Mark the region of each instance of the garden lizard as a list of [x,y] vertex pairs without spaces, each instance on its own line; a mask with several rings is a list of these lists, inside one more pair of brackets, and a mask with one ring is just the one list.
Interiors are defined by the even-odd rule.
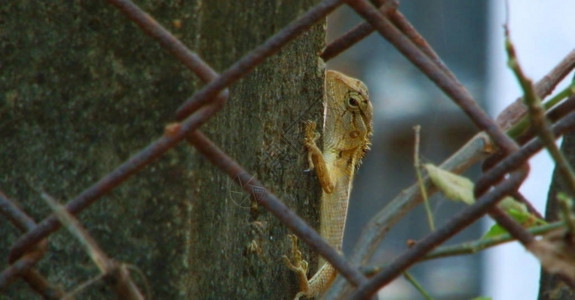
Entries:
[[[322,188],[320,215],[320,234],[330,245],[341,251],[342,243],[350,192],[355,171],[364,155],[369,148],[372,131],[372,121],[373,109],[369,100],[367,88],[363,82],[334,71],[327,71],[326,75],[324,108],[323,141],[323,153],[316,144],[316,140],[321,136],[316,132],[316,123],[312,121],[306,122],[304,144],[307,149],[310,171],[314,168]],[[297,274],[300,287],[300,292],[296,294],[295,299],[302,297],[314,297],[319,295],[329,288],[337,274],[336,270],[328,263],[320,259],[319,269],[308,282],[307,275],[308,266],[297,246],[297,240],[294,235],[290,235],[292,246],[291,258],[283,256],[285,263]]]

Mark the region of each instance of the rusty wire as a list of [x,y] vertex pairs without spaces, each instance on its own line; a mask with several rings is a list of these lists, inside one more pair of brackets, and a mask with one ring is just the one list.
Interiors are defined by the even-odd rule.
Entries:
[[437,246],[482,216],[495,204],[506,195],[520,186],[526,175],[522,170],[517,170],[509,179],[504,181],[498,185],[491,191],[483,196],[475,203],[448,220],[446,224],[423,239],[418,241],[416,245],[392,261],[384,270],[370,278],[368,282],[360,287],[352,294],[351,299],[366,299],[377,291],[380,287],[385,285],[398,276],[411,265],[415,263],[420,258]]
[[[438,245],[464,228],[466,224],[470,224],[486,213],[496,203],[504,196],[517,189],[527,174],[519,168],[533,155],[542,149],[543,144],[538,138],[532,140],[520,149],[509,156],[496,166],[481,176],[484,178],[495,180],[512,169],[518,169],[509,178],[499,184],[492,190],[483,196],[474,204],[468,207],[449,220],[445,225],[421,240],[412,248],[392,261],[392,263],[379,273],[374,276],[364,285],[359,287],[350,299],[364,299],[368,296],[376,292],[378,288],[385,285],[398,276],[411,265],[415,263],[427,253]],[[575,112],[571,112],[553,126],[553,131],[557,137],[575,128]],[[516,233],[509,232],[517,239]]]
[[[299,19],[293,22],[233,65],[186,101],[176,112],[176,119],[179,120],[195,111],[195,114],[187,118],[178,130],[162,137],[148,146],[108,175],[76,197],[66,205],[71,214],[76,214],[91,204],[100,197],[114,188],[152,161],[156,159],[183,139],[187,133],[196,129],[222,107],[228,95],[217,97],[216,105],[202,107],[223,89],[234,82],[268,57],[279,50],[285,44],[299,35],[342,3],[337,0],[326,0],[311,9]],[[184,45],[173,37],[168,37],[169,33],[131,1],[125,0],[109,0],[142,28],[170,50],[193,67],[194,72],[198,71],[202,80],[209,81],[215,73],[203,69],[210,68],[198,58],[192,51],[181,49]],[[9,258],[11,262],[23,253],[28,247],[59,228],[59,224],[53,215],[40,223],[37,229],[27,234],[13,245]]]
[[[387,268],[368,280],[331,247],[308,225],[230,157],[221,150],[197,129],[221,109],[225,104],[229,95],[228,87],[278,51],[287,43],[301,34],[342,4],[344,0],[324,0],[250,52],[219,75],[195,53],[131,1],[125,0],[108,0],[117,8],[198,76],[206,85],[186,100],[177,110],[175,119],[180,122],[169,126],[163,135],[68,202],[65,207],[70,214],[75,215],[86,208],[186,138],[204,156],[228,175],[257,201],[317,251],[354,285],[359,286],[351,298],[364,299],[399,275],[435,247],[488,212],[517,239],[527,245],[534,237],[504,213],[492,208],[502,197],[516,193],[528,171],[525,164],[529,157],[543,146],[538,139],[534,139],[521,148],[503,132],[494,120],[488,117],[420,35],[398,10],[396,1],[374,1],[379,8],[364,0],[345,0],[349,6],[368,22],[359,25],[327,46],[321,57],[327,60],[336,56],[375,31],[388,40],[456,103],[480,129],[488,133],[497,147],[503,151],[502,159],[476,181],[483,186],[493,188],[481,196],[476,203],[462,211],[441,228],[420,241],[412,248],[396,259]],[[60,228],[61,224],[53,214],[37,224],[0,192],[0,210],[17,228],[28,232],[13,244],[9,256],[10,266],[0,274],[0,289],[21,274],[34,288],[34,282],[43,282],[34,289],[49,299],[49,293],[40,291],[52,287],[33,267],[43,255],[47,244],[43,239]],[[551,113],[551,119],[558,122],[552,128],[559,135],[572,128],[575,122],[575,100],[571,99]],[[572,69],[572,64],[561,72],[562,76]],[[62,291],[51,289],[55,296]],[[505,180],[501,180],[505,174],[510,175]]]
[[283,223],[289,226],[291,230],[315,249],[339,270],[343,276],[350,280],[354,285],[358,285],[366,281],[365,276],[356,268],[351,267],[349,264],[335,249],[325,242],[318,233],[307,225],[304,221],[266,189],[260,182],[247,172],[232,159],[229,157],[214,144],[198,132],[194,132],[189,139],[190,143],[194,145],[198,151],[235,181],[259,203],[276,216]]
[[[17,276],[22,276],[27,283],[39,294],[48,299],[58,299],[63,295],[63,291],[53,285],[42,275],[37,271],[33,269],[34,265],[43,257],[47,247],[47,242],[43,241],[37,248],[28,253],[16,264],[11,265],[0,273],[0,291],[7,287],[9,284],[15,280]],[[24,232],[35,228],[36,224],[33,219],[29,216],[16,205],[13,200],[10,199],[0,190],[0,213],[8,218],[11,223],[20,230]]]
[[343,3],[343,0],[325,0],[313,7],[297,20],[289,24],[282,30],[267,40],[260,46],[250,52],[235,63],[218,77],[218,79],[211,82],[202,89],[197,92],[180,107],[176,114],[178,120],[195,109],[197,105],[202,105],[202,99],[211,97],[220,90],[236,81],[250,72],[257,65],[261,63],[268,57],[280,50],[282,46],[301,34],[307,29],[320,20],[325,17],[336,8]]
[[455,80],[455,76],[438,67],[436,63],[407,37],[371,4],[364,0],[347,0],[346,2],[359,14],[365,19],[385,38],[391,43],[407,58],[416,66],[450,97],[465,112],[478,128],[488,133],[494,141],[496,145],[505,150],[507,154],[517,150],[518,147],[495,123],[478,105],[473,99],[469,92],[460,83]]

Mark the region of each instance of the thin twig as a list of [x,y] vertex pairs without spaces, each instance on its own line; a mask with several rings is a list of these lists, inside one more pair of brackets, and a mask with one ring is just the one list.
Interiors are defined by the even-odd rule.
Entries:
[[435,227],[433,215],[430,206],[426,189],[421,172],[421,165],[419,159],[420,134],[421,125],[417,125],[413,127],[415,132],[414,159],[414,166],[417,178],[418,183],[423,200],[424,205],[427,216],[429,226],[431,231],[435,231]]
[[[571,72],[575,67],[575,49],[568,54],[548,73],[535,84],[535,93],[542,99],[549,95],[561,80]],[[499,114],[496,119],[497,124],[503,129],[506,130],[518,122],[518,120],[527,114],[526,108],[524,104],[523,97],[519,97]]]
[[430,79],[447,95],[453,100],[478,128],[485,131],[493,140],[496,145],[507,153],[515,152],[519,146],[503,132],[487,114],[486,112],[482,110],[466,88],[454,78],[456,77],[447,70],[443,69],[387,19],[372,5],[365,0],[346,0],[347,3],[359,14],[364,18],[385,38],[392,44]]
[[[350,256],[351,262],[356,265],[365,265],[373,255],[387,233],[400,219],[423,200],[419,184],[415,183],[408,188],[404,190],[373,217],[364,228]],[[466,170],[489,155],[493,149],[489,139],[486,134],[480,133],[475,136],[455,153],[439,166],[442,169],[455,173],[460,173]],[[336,298],[336,296],[345,297],[347,284],[344,280],[336,280],[326,296],[327,299]],[[428,194],[431,195],[437,190],[431,182],[427,175],[423,179]]]
[[[559,92],[550,99],[546,101],[542,104],[545,110],[545,111],[549,111],[556,107],[564,100],[575,94],[575,80],[570,85]],[[512,124],[508,130],[507,129],[507,134],[514,138],[518,138],[522,134],[530,128],[530,120],[529,116],[525,114],[521,117],[517,123]]]
[[411,283],[420,294],[427,300],[433,300],[433,299],[425,289],[421,285],[410,273],[406,271],[406,272],[403,273],[403,275],[407,281]]
[[[87,231],[73,215],[66,211],[65,207],[59,204],[56,200],[46,193],[42,192],[42,197],[53,211],[60,221],[81,244],[92,260],[97,266],[101,273],[107,276],[113,277],[115,280],[107,282],[116,292],[121,299],[127,299],[140,300],[144,298],[132,279],[124,266],[109,258],[90,235]],[[80,287],[85,287],[90,284],[87,284]]]
[[513,71],[524,93],[524,100],[527,106],[531,123],[540,139],[542,140],[555,163],[557,169],[561,175],[561,179],[566,185],[571,196],[575,198],[575,174],[570,164],[555,142],[555,137],[549,128],[549,122],[545,116],[545,112],[540,99],[536,93],[532,82],[524,73],[518,61],[514,47],[509,34],[509,30],[506,26],[505,31],[506,41],[505,43],[508,56],[508,65]]
[[535,239],[533,235],[528,231],[520,224],[511,217],[500,208],[497,206],[493,206],[489,212],[489,216],[497,222],[497,224],[503,228],[521,243],[524,247],[528,248]]
[[[483,250],[506,243],[516,241],[514,237],[508,233],[503,233],[503,234],[487,238],[482,238],[478,240],[463,243],[456,245],[438,247],[420,259],[420,262],[423,261],[449,257],[464,255],[475,254]],[[561,221],[554,223],[531,227],[527,229],[532,235],[542,235],[552,231],[565,225],[565,222]],[[367,277],[386,268],[387,264],[379,265],[362,268],[362,270]]]
[[562,193],[559,193],[557,196],[562,217],[562,218],[566,225],[567,230],[571,237],[575,235],[575,220],[573,217],[573,200]]
[[467,207],[447,221],[446,224],[424,238],[420,240],[411,248],[395,259],[388,267],[371,278],[364,284],[360,285],[357,289],[350,297],[350,299],[365,299],[371,296],[381,287],[390,282],[438,245],[442,243],[482,216],[502,199],[506,195],[520,186],[527,174],[523,169],[518,169],[511,174],[508,179],[502,182],[479,198],[473,205]]
[[[468,242],[459,245],[439,247],[422,258],[422,260],[428,260],[459,255],[473,254],[485,249],[505,243],[515,241],[517,240],[509,233],[505,233],[500,235],[488,238],[483,238],[476,241]],[[527,229],[532,235],[542,235],[553,230],[565,225],[563,221],[532,227]]]
[[[408,211],[422,201],[417,185],[413,185],[408,189],[404,191],[394,199],[375,216],[370,221],[360,236],[355,248],[350,257],[353,263],[359,265],[366,264],[372,256],[386,234]],[[440,168],[456,173],[461,173],[476,162],[482,157],[488,156],[491,152],[481,153],[485,151],[494,150],[485,135],[480,134],[476,136],[443,163]],[[488,171],[488,176],[492,178],[506,174],[508,170],[517,168],[544,147],[539,139],[534,139],[528,142],[518,151]],[[561,135],[575,127],[575,111],[559,120],[552,126],[556,137]],[[338,279],[329,291],[328,296],[345,295],[349,291],[345,281]],[[432,185],[428,185],[430,194],[435,191]],[[470,165],[463,164],[470,161]]]

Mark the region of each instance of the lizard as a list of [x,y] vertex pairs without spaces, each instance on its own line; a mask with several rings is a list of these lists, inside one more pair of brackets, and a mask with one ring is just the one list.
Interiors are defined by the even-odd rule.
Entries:
[[[305,122],[305,131],[304,144],[308,153],[309,170],[314,170],[322,188],[320,211],[320,235],[332,246],[341,251],[344,230],[350,193],[355,172],[365,154],[369,149],[372,132],[372,123],[373,109],[369,99],[366,85],[359,80],[347,76],[336,71],[328,70],[325,77],[325,85],[323,131],[323,153],[315,143],[320,136],[316,129],[316,123],[312,121]],[[307,276],[308,264],[302,257],[297,245],[297,238],[293,235],[289,235],[291,242],[291,259],[284,255],[282,258],[287,266],[297,274],[300,290],[293,299],[298,299],[303,296],[308,297],[316,297],[326,291],[332,284],[337,274],[334,267],[320,258],[319,269],[308,281]]]

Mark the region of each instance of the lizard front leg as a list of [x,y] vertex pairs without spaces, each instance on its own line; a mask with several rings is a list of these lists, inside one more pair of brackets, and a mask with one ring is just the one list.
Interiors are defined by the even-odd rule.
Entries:
[[[306,122],[304,144],[308,151],[308,161],[311,169],[315,169],[319,181],[322,187],[320,229],[321,236],[333,247],[340,250],[342,242],[350,191],[355,170],[364,154],[369,148],[372,126],[371,122],[373,113],[373,109],[369,100],[366,86],[360,81],[334,71],[326,71],[326,78],[324,126],[323,130],[324,142],[323,153],[316,144],[316,140],[321,136],[316,131],[316,123],[311,121]],[[292,262],[285,256],[284,260],[290,269],[296,271],[301,290],[296,296],[296,300],[302,296],[313,297],[320,295],[331,285],[337,274],[336,270],[328,263],[320,261],[320,269],[307,281],[307,263],[302,258],[301,252],[297,248],[296,238],[292,236]]]
[[[336,273],[332,266],[328,264],[322,265],[317,273],[310,279],[307,278],[308,264],[303,258],[297,244],[297,236],[289,234],[291,241],[291,259],[284,255],[282,258],[287,266],[296,273],[298,280],[300,291],[296,295],[294,299],[298,299],[303,296],[308,297],[312,297],[316,296],[327,287],[328,287],[335,277]],[[324,192],[325,193],[332,193],[334,189],[334,183],[329,173],[329,169],[321,151],[315,142],[320,136],[316,129],[316,123],[308,120],[305,124],[305,133],[304,144],[308,151],[308,156],[309,170],[315,170],[317,176]]]
[[324,159],[323,155],[321,151],[316,144],[317,139],[321,136],[319,134],[316,130],[316,123],[312,121],[306,121],[305,134],[304,144],[308,151],[308,161],[310,166],[309,170],[315,169],[318,178],[324,192],[329,194],[333,192],[334,188],[334,183],[329,173],[328,167]]

